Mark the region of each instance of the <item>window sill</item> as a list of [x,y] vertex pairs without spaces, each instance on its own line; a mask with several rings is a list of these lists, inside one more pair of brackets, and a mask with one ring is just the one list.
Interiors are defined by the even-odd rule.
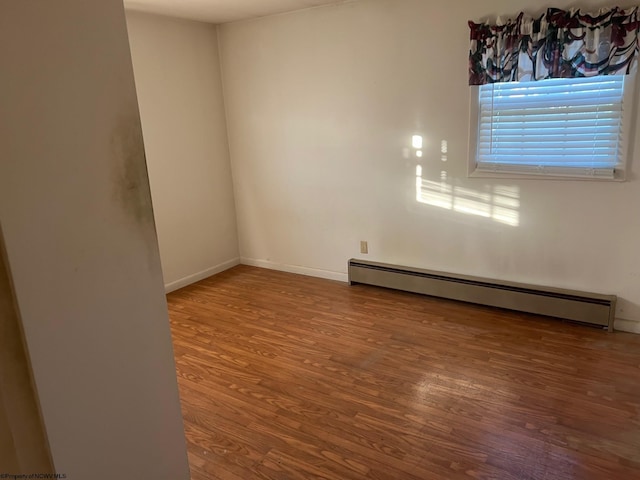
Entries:
[[491,171],[486,169],[480,170],[474,165],[469,168],[468,177],[471,178],[514,179],[527,180],[547,180],[576,181],[599,182],[613,182],[618,183],[626,181],[625,171],[621,169],[615,169],[612,177],[607,176],[587,175],[582,175],[571,173],[562,174],[541,172],[541,173],[528,172],[526,173],[520,173],[505,171]]

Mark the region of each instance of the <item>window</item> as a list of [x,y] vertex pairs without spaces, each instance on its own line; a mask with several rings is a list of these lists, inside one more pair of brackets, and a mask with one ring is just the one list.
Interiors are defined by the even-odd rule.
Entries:
[[630,117],[623,107],[633,104],[629,93],[633,75],[604,75],[586,78],[550,79],[536,81],[495,83],[472,88],[472,106],[470,150],[470,176],[525,176],[534,175],[556,177],[623,179]]

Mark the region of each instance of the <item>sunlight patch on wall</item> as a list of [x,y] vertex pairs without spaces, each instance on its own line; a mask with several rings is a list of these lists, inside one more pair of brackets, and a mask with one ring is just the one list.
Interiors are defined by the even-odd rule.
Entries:
[[416,200],[420,203],[465,214],[483,217],[510,226],[519,226],[519,210],[520,204],[518,187],[500,185],[496,186],[488,185],[481,191],[455,185],[450,182],[446,171],[441,171],[440,181],[433,181],[423,178],[423,169],[421,165],[416,165]]

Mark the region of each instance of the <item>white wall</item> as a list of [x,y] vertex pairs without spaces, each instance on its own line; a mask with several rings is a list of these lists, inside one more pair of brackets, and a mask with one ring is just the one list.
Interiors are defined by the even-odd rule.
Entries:
[[239,263],[237,231],[221,82],[216,29],[213,25],[134,12],[126,12],[154,209],[166,290],[172,290],[209,276]]
[[[242,262],[345,279],[347,258],[359,256],[359,240],[369,241],[369,259],[466,274],[619,295],[618,318],[640,321],[640,216],[633,211],[640,204],[639,163],[640,144],[635,141],[635,157],[629,181],[622,183],[592,183],[572,181],[471,179],[466,176],[469,109],[467,21],[514,13],[532,6],[529,0],[430,2],[422,0],[369,0],[221,26],[219,31]],[[425,136],[425,157],[420,160],[404,157],[403,150],[410,145],[412,133]],[[420,188],[416,190],[416,164],[424,167]],[[618,320],[617,328],[635,329],[639,324]],[[613,2],[582,2],[593,9]],[[552,5],[567,8],[573,1],[557,0]],[[447,141],[446,161],[442,161],[441,142]],[[537,5],[535,14],[550,5]],[[446,192],[455,192],[455,201]]]
[[38,403],[33,387],[33,380],[24,345],[24,341],[13,290],[10,281],[10,273],[6,265],[3,235],[0,227],[0,472],[24,473],[29,472],[53,473],[48,446],[38,408]]
[[38,398],[55,470],[71,479],[105,480],[114,478],[184,480],[189,478],[186,450],[164,293],[123,7],[120,0],[89,2],[83,0],[41,1],[5,0],[0,6],[0,56],[3,70],[0,79],[0,100],[3,118],[0,126],[0,219]]

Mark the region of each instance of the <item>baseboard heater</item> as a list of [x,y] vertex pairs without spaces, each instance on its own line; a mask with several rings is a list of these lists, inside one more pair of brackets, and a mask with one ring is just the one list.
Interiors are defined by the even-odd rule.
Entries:
[[570,290],[494,280],[482,278],[360,260],[352,259],[348,262],[349,284],[365,284],[490,306],[560,318],[605,328],[612,332],[617,297],[613,295],[606,295]]

